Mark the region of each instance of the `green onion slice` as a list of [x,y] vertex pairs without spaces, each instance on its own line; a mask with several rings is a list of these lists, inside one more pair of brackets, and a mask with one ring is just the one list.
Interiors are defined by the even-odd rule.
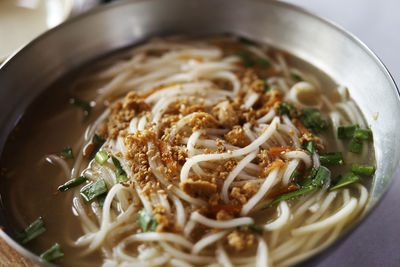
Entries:
[[66,158],[73,159],[74,157],[72,149],[70,146],[67,146],[61,153],[60,152],[61,156]]
[[343,165],[344,163],[343,156],[341,152],[334,152],[332,153],[320,154],[319,157],[321,164],[322,165]]
[[302,144],[302,148],[307,151],[311,154],[313,154],[315,150],[315,141],[313,140],[309,140],[311,141],[304,141]]
[[98,151],[95,156],[95,160],[100,164],[102,165],[107,161],[108,157],[109,159],[107,151],[103,150],[99,151]]
[[58,187],[58,189],[59,191],[64,192],[74,187],[78,186],[82,184],[88,180],[85,176],[79,176],[79,177],[72,179],[68,181],[64,184]]
[[63,257],[64,255],[59,244],[57,243],[54,245],[49,249],[40,255],[40,258],[48,262],[53,262]]
[[337,130],[337,134],[339,139],[349,139],[353,137],[355,131],[358,126],[354,125],[349,125],[351,126],[339,126]]
[[342,177],[340,177],[337,183],[329,189],[330,191],[338,189],[348,185],[359,181],[360,180],[359,177],[352,172],[348,172]]
[[96,198],[97,197],[107,192],[107,188],[104,179],[101,179],[89,184],[84,187],[80,190],[80,193],[83,198],[86,201],[84,202],[89,202]]
[[372,138],[372,131],[370,129],[366,129],[357,128],[354,132],[354,138],[358,140],[371,140]]
[[140,212],[139,215],[138,222],[144,232],[151,231],[155,231],[155,230],[157,226],[157,221],[148,213],[146,209],[143,208]]
[[70,99],[70,103],[71,103],[76,106],[82,109],[84,113],[84,120],[86,120],[90,114],[92,108],[89,102],[82,100],[78,98],[75,97]]
[[34,239],[46,231],[42,217],[38,217],[35,221],[30,224],[25,230],[20,233],[17,234],[17,238],[21,244],[25,244]]
[[324,130],[328,129],[329,125],[328,121],[326,120],[324,116],[322,116],[318,110],[319,109],[311,108],[305,108],[303,109],[302,110],[302,114],[299,118],[302,123],[305,127],[310,128],[313,132],[317,134]]
[[294,79],[294,80],[301,81],[302,79],[303,78],[299,75],[295,73],[290,73],[290,77]]
[[362,145],[362,143],[357,139],[353,138],[350,142],[349,147],[349,151],[353,153],[357,153],[357,154],[361,153]]
[[367,176],[371,176],[373,175],[375,171],[375,167],[371,165],[363,164],[352,164],[351,169],[351,171],[357,174],[365,175]]
[[294,111],[294,106],[291,104],[287,102],[283,102],[279,108],[278,111],[280,115],[284,115],[285,114],[289,116],[292,111]]
[[117,158],[113,157],[112,156],[112,160],[116,169],[115,173],[116,175],[116,179],[117,183],[121,182],[125,182],[129,181],[129,177],[128,179],[126,172],[123,169],[121,165],[121,164]]

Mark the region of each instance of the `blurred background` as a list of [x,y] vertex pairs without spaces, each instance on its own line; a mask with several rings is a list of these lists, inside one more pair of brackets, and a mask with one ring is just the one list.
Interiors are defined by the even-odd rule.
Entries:
[[[288,2],[301,6],[336,23],[356,36],[366,44],[382,60],[398,83],[400,83],[400,36],[399,32],[400,24],[400,17],[398,13],[400,6],[400,0],[371,1],[359,0],[338,0],[332,1],[310,0],[284,0]],[[400,245],[400,213],[397,207],[400,202],[400,179],[394,179],[391,188],[370,216],[348,237],[343,240],[340,245],[329,249],[325,254],[303,264],[302,266],[400,266],[400,255],[399,251]],[[111,0],[0,0],[0,62],[26,43],[45,31],[57,25],[63,21],[86,11],[100,4],[107,4]]]

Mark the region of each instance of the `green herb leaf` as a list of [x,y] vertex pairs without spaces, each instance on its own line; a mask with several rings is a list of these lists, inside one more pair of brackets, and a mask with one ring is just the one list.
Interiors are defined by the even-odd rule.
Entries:
[[63,257],[64,255],[59,244],[57,243],[54,245],[49,249],[40,255],[40,258],[48,262],[53,262]]
[[86,202],[90,202],[91,201],[95,198],[107,192],[107,188],[104,179],[101,179],[89,184],[84,187],[80,190],[80,194]]
[[140,212],[139,215],[138,222],[144,232],[151,231],[155,231],[156,227],[157,227],[157,223],[155,219],[151,217],[151,216],[147,211],[147,210],[143,208]]
[[357,153],[357,154],[361,153],[362,145],[362,143],[357,139],[353,138],[350,142],[349,147],[349,151],[353,153]]
[[283,102],[279,108],[278,111],[280,115],[284,115],[285,114],[289,116],[290,116],[291,112],[294,111],[294,106],[291,104],[287,102]]
[[98,135],[96,133],[93,137],[92,142],[96,145],[97,145],[101,147],[105,142],[105,140]]
[[338,189],[348,185],[359,181],[360,180],[358,176],[357,176],[352,172],[348,172],[342,177],[340,177],[339,181],[333,186],[329,189],[330,191]]
[[46,231],[42,217],[39,217],[33,222],[23,231],[22,232],[17,234],[17,238],[21,244],[25,244],[32,240]]
[[99,136],[100,135],[95,134],[92,139],[92,143],[94,144],[94,147],[89,157],[91,160],[95,157],[96,154],[103,145],[104,144],[106,140],[105,140]]
[[238,41],[242,44],[246,45],[255,46],[257,45],[257,43],[247,38],[243,37],[239,37]]
[[323,166],[322,166],[317,170],[313,168],[312,167],[310,174],[300,183],[300,187],[298,190],[283,194],[274,199],[274,200],[264,207],[261,209],[267,209],[280,202],[281,201],[291,199],[305,194],[313,191],[317,189],[322,187],[326,181],[330,176],[330,170]]
[[95,156],[95,160],[100,164],[102,165],[107,161],[108,157],[109,159],[107,151],[103,150],[102,151],[98,151]]
[[302,148],[307,151],[311,154],[313,154],[315,150],[314,148],[315,144],[315,141],[313,140],[309,140],[311,141],[304,141],[302,144]]
[[256,58],[255,60],[255,64],[256,64],[261,67],[265,68],[269,68],[270,66],[270,62],[268,60],[261,58]]
[[61,156],[66,158],[73,159],[74,157],[72,149],[70,146],[67,146],[61,153],[60,152]]
[[74,104],[75,106],[79,107],[83,110],[84,114],[84,120],[88,120],[87,119],[91,112],[92,107],[91,109],[90,103],[79,99],[75,97],[70,99],[70,103]]
[[104,193],[98,196],[97,199],[98,204],[102,207],[104,206],[104,203],[107,195],[107,191],[106,193]]
[[58,190],[62,192],[64,192],[72,188],[82,184],[87,181],[87,178],[84,176],[79,176],[79,177],[72,179],[68,181],[64,184],[58,187]]
[[373,175],[375,171],[375,167],[371,165],[363,164],[352,164],[351,169],[351,171],[357,174],[363,174],[361,175],[371,176]]
[[321,165],[343,165],[344,163],[343,156],[341,152],[334,152],[330,153],[320,154],[319,157]]
[[116,169],[115,173],[116,175],[116,179],[117,183],[121,182],[125,182],[129,181],[129,177],[128,179],[126,172],[123,169],[121,165],[121,164],[117,158],[113,157],[112,156],[112,160]]
[[329,169],[323,166],[321,166],[318,170],[315,176],[315,177],[312,182],[312,185],[316,187],[322,187],[325,183],[328,177],[329,178],[331,174],[331,173]]
[[267,209],[280,202],[284,200],[287,200],[296,197],[300,196],[313,191],[317,189],[316,188],[315,186],[305,186],[307,187],[303,187],[295,191],[290,192],[285,194],[280,195],[267,205],[262,208],[263,209]]
[[299,171],[295,169],[292,173],[291,176],[291,178],[295,178],[299,176],[300,174],[300,172]]
[[302,187],[306,187],[312,185],[313,181],[313,180],[315,177],[317,173],[318,169],[312,168],[311,168],[310,172],[305,179],[304,179],[298,184]]
[[337,132],[338,138],[341,139],[348,139],[353,137],[355,131],[358,126],[354,125],[349,125],[351,126],[342,126],[338,127]]
[[328,129],[329,125],[328,121],[323,117],[317,109],[313,108],[304,108],[302,111],[303,114],[299,117],[300,120],[305,127],[310,128],[313,132],[317,134],[324,130]]
[[264,84],[264,93],[268,92],[271,88],[270,88],[269,84],[268,84],[266,79],[260,78],[260,79]]
[[262,235],[263,231],[263,228],[261,226],[255,225],[248,225],[248,229],[260,235]]
[[358,140],[371,140],[372,138],[372,131],[368,129],[364,129],[358,128],[354,130],[354,138]]
[[294,80],[301,81],[302,81],[302,77],[299,75],[295,73],[290,73],[290,77],[294,79]]

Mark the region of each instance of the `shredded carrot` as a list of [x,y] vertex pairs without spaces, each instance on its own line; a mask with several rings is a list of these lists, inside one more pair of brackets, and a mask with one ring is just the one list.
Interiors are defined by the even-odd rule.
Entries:
[[139,96],[141,98],[146,98],[155,93],[162,90],[173,86],[177,84],[174,83],[170,83],[172,84],[165,85],[158,87],[155,88],[149,91],[144,93]]
[[96,146],[92,143],[88,144],[84,149],[83,156],[85,157],[89,157],[93,151],[95,147]]
[[242,207],[240,205],[226,204],[218,204],[220,205],[211,206],[209,210],[211,213],[215,214],[222,210],[227,211],[225,212],[236,214],[240,212]]
[[293,184],[288,185],[290,186],[283,187],[278,189],[274,191],[267,195],[269,196],[267,197],[274,198],[283,194],[289,193],[290,192],[295,191],[299,189],[297,185]]
[[261,177],[265,177],[267,175],[273,170],[276,168],[280,167],[285,166],[285,162],[284,162],[281,160],[276,160],[271,163],[265,168],[263,168],[260,174]]
[[270,149],[270,153],[273,154],[282,154],[282,152],[284,152],[288,149],[285,147],[271,147]]
[[195,58],[195,60],[201,63],[202,61],[203,63],[203,58],[199,56]]

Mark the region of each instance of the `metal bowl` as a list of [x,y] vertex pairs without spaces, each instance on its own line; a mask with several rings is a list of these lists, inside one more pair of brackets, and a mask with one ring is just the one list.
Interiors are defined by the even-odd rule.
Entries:
[[[8,136],[26,109],[39,94],[66,73],[89,61],[111,52],[155,36],[174,34],[208,34],[233,33],[251,38],[290,52],[325,72],[339,84],[348,86],[351,96],[358,104],[374,134],[374,145],[377,169],[370,191],[371,197],[364,212],[363,216],[370,212],[387,189],[399,165],[400,157],[400,139],[395,137],[400,130],[400,117],[393,114],[400,114],[400,105],[398,92],[395,84],[388,71],[375,55],[359,40],[339,27],[330,22],[293,5],[274,1],[250,0],[143,0],[139,1],[125,1],[106,6],[70,20],[37,38],[6,61],[0,69],[0,151],[2,151]],[[38,258],[19,245],[9,236],[6,228],[0,235],[5,240],[22,254],[38,262]],[[5,225],[4,213],[0,211],[0,224]]]

